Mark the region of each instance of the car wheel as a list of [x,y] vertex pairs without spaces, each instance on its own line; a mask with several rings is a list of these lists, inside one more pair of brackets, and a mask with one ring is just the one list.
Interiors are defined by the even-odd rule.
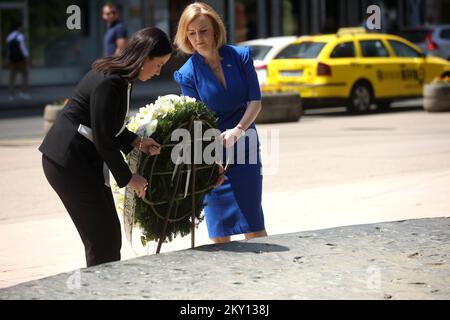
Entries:
[[372,91],[368,83],[362,82],[358,82],[360,83],[355,84],[351,92],[348,104],[348,111],[352,113],[365,113],[369,111],[373,98]]

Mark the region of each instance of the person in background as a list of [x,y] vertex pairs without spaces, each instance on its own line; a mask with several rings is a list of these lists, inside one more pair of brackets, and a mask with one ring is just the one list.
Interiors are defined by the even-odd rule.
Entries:
[[107,24],[107,29],[104,36],[104,57],[108,56],[117,55],[123,50],[127,43],[127,30],[124,24],[119,19],[119,15],[118,10],[116,6],[112,4],[107,4],[103,6],[102,15]]
[[22,91],[19,92],[19,97],[29,100],[31,96],[27,93],[28,87],[28,70],[29,52],[26,46],[24,34],[22,32],[22,24],[16,23],[12,25],[10,34],[6,37],[7,49],[7,55],[9,63],[10,72],[9,83],[9,100],[12,101],[15,97],[15,82],[17,73],[21,73],[22,77]]

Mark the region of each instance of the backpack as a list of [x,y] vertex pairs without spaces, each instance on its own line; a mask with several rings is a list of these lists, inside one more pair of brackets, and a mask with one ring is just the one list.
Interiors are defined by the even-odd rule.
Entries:
[[9,61],[13,63],[17,63],[23,61],[25,58],[20,47],[20,43],[17,38],[17,34],[16,37],[8,43],[8,55]]

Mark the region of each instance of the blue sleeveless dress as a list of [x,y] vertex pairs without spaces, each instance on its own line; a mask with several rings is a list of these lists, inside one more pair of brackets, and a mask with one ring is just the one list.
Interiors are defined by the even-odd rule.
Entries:
[[[212,70],[204,61],[203,57],[195,52],[190,58],[179,70],[174,73],[174,78],[181,88],[183,95],[193,97],[202,102],[217,115],[218,128],[221,132],[235,127],[243,116],[249,101],[261,100],[261,94],[257,77],[249,48],[225,45],[219,49],[226,85],[226,89],[219,81]],[[249,128],[254,129],[258,146],[252,148],[255,144],[245,142],[245,161],[237,161],[238,144],[234,144],[233,163],[229,165],[225,177],[225,181],[220,187],[213,189],[211,193],[205,197],[205,215],[209,237],[214,238],[265,230],[263,212],[261,204],[262,196],[262,178],[259,145],[254,122]],[[224,148],[224,159],[227,151]]]

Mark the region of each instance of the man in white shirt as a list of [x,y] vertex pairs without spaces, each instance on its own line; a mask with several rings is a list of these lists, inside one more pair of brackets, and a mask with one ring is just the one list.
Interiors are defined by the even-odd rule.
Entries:
[[22,73],[22,91],[18,93],[20,97],[24,99],[30,99],[30,96],[26,92],[28,88],[28,68],[29,52],[26,46],[24,34],[22,32],[22,26],[19,24],[14,24],[12,27],[12,32],[8,35],[6,40],[7,46],[7,54],[9,62],[10,71],[9,84],[9,99],[13,101],[15,94],[15,81],[17,73]]

